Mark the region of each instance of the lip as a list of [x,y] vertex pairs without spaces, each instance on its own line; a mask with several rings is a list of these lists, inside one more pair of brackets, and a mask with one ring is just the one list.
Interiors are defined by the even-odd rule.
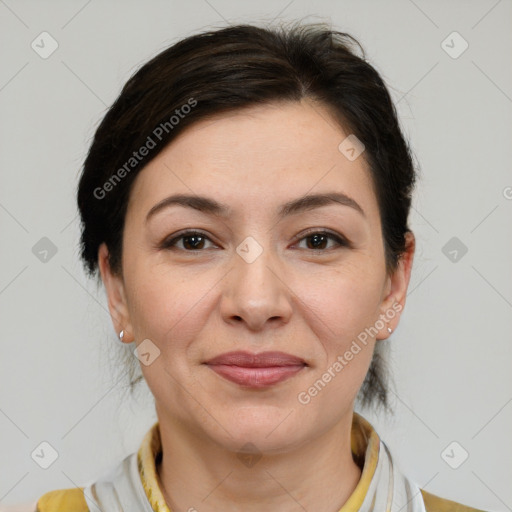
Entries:
[[204,363],[220,376],[239,385],[256,388],[261,388],[273,385],[288,379],[295,375],[307,366],[304,360],[293,355],[281,352],[264,352],[256,354],[243,351],[238,351],[222,354]]

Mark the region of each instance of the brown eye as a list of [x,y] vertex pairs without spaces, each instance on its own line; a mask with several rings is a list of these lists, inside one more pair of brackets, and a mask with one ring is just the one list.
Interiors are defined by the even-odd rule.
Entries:
[[321,251],[332,247],[328,247],[329,240],[333,240],[337,246],[348,246],[347,242],[342,238],[332,233],[328,232],[312,232],[301,239],[300,242],[306,240],[306,248],[310,250]]
[[[205,249],[205,243],[208,241],[212,242],[207,236],[200,232],[193,231],[189,231],[180,234],[180,235],[166,241],[162,244],[161,248],[166,249],[177,249],[182,250],[187,252],[198,251]],[[181,246],[179,245],[181,241]]]

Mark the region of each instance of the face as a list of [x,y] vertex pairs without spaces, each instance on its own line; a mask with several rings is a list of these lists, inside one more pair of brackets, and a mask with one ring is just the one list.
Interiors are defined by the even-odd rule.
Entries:
[[[347,136],[322,106],[304,101],[253,107],[198,123],[188,128],[140,172],[133,185],[127,211],[123,244],[123,278],[110,273],[105,244],[100,249],[100,267],[115,328],[125,330],[125,341],[144,342],[148,365],[141,364],[142,372],[155,398],[159,420],[179,422],[191,432],[233,451],[250,441],[263,451],[287,451],[318,437],[350,417],[354,400],[367,372],[376,340],[388,337],[388,327],[396,328],[405,297],[412,261],[413,244],[393,275],[386,274],[380,216],[364,154],[351,162],[337,147]],[[258,369],[229,365],[242,359],[223,360],[220,365],[206,364],[214,358],[235,350],[253,354],[280,352],[297,359],[272,357]],[[173,195],[201,196],[203,201],[166,201]]]

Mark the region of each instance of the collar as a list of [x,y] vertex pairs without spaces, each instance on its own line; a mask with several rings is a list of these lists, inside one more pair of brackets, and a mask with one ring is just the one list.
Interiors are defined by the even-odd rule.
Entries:
[[[369,422],[359,414],[354,412],[351,431],[351,450],[355,461],[362,469],[361,477],[354,491],[339,512],[349,512],[360,509],[368,492],[371,483],[375,474],[379,456],[380,440],[375,430]],[[154,512],[171,512],[166,503],[158,483],[156,468],[157,462],[162,456],[162,447],[159,426],[157,421],[146,434],[137,454],[138,467],[141,480],[147,498]]]

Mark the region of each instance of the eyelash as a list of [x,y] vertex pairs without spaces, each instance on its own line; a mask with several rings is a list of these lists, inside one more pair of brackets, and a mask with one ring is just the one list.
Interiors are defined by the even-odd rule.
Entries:
[[[178,236],[165,240],[161,245],[159,249],[176,250],[176,242],[182,239],[195,236],[199,236],[213,243],[211,239],[203,232],[192,230],[181,232]],[[348,240],[341,236],[329,231],[315,230],[311,230],[297,239],[297,243],[314,235],[323,235],[335,241],[339,247],[352,247]],[[180,248],[179,250],[189,253],[196,253],[203,252],[207,249],[189,250]],[[312,252],[326,252],[334,248],[329,249],[305,249]]]

